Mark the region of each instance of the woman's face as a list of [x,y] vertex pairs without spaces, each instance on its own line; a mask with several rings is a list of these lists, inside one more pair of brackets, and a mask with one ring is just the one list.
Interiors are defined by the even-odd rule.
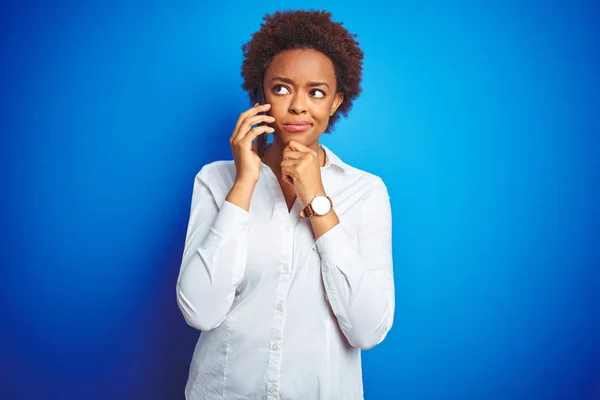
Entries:
[[336,78],[333,63],[327,56],[318,51],[310,49],[293,49],[280,52],[272,60],[265,72],[264,81],[265,101],[272,105],[268,113],[276,119],[271,125],[275,130],[275,140],[284,147],[291,140],[295,140],[309,147],[314,147],[320,136],[327,127],[329,119],[343,101],[343,93],[336,91]]

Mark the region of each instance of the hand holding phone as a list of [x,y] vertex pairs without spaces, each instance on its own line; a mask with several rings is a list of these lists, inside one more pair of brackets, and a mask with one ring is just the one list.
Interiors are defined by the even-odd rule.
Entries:
[[261,166],[261,158],[258,154],[258,148],[259,142],[257,139],[264,134],[273,133],[274,129],[267,124],[274,123],[274,118],[267,114],[270,107],[269,103],[261,106],[258,103],[242,113],[240,115],[230,139],[230,144],[236,167],[236,181],[256,182],[259,178]]

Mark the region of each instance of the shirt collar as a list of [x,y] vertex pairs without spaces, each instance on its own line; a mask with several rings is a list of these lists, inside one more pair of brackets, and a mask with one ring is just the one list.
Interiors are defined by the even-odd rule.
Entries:
[[326,160],[325,164],[322,168],[327,168],[331,165],[333,165],[339,168],[343,171],[345,172],[349,172],[351,168],[348,164],[344,163],[336,154],[332,152],[329,148],[322,144],[320,144],[321,148],[325,151],[326,156]]

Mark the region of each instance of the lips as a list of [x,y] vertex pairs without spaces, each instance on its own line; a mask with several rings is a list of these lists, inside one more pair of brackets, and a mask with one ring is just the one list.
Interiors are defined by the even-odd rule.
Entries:
[[283,127],[287,130],[294,132],[302,132],[307,130],[311,128],[312,124],[308,122],[304,121],[300,121],[296,122],[291,122],[283,124]]

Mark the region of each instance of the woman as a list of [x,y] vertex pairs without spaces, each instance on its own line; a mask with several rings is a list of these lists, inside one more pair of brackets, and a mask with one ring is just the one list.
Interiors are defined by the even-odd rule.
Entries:
[[[234,161],[218,161],[205,165],[195,178],[189,224],[177,287],[178,304],[189,325],[202,331],[194,352],[185,392],[188,399],[359,399],[363,397],[360,351],[381,343],[392,325],[394,310],[394,289],[391,241],[391,212],[387,188],[379,177],[349,166],[319,142],[320,135],[330,131],[340,114],[347,114],[360,91],[363,54],[353,36],[339,23],[331,22],[331,13],[299,10],[266,15],[260,29],[244,47],[243,85],[254,102],[262,89],[266,104],[257,104],[240,115],[230,140]],[[275,137],[262,158],[258,154],[257,136],[270,133]]]

